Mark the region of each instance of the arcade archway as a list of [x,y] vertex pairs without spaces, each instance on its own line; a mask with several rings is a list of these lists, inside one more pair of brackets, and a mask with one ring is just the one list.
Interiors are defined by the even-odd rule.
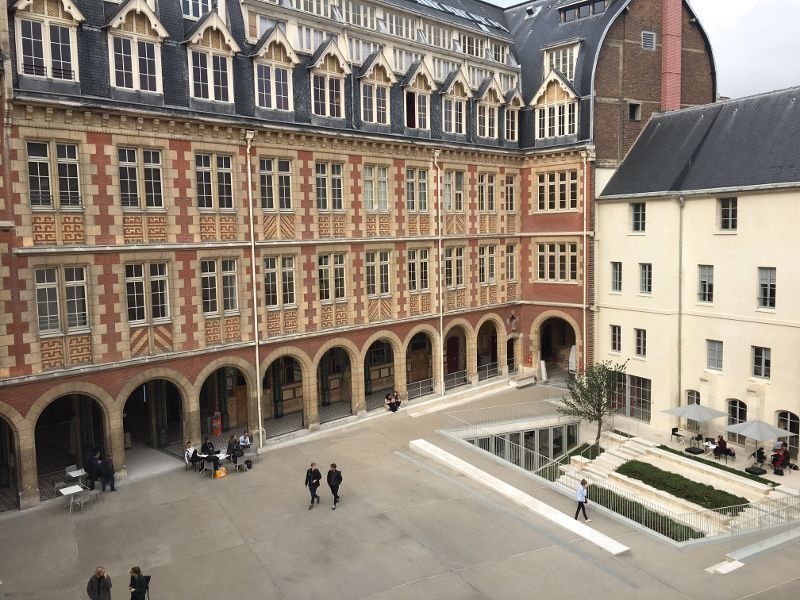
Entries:
[[318,406],[319,422],[323,423],[352,415],[352,364],[348,353],[343,347],[334,347],[325,352],[319,362],[317,370],[318,396]]
[[304,428],[304,386],[302,369],[298,360],[291,356],[281,356],[272,361],[265,372],[262,384],[262,388],[264,428],[266,437],[273,437],[299,430]]
[[385,339],[380,339],[371,344],[366,353],[364,360],[364,371],[365,395],[367,410],[381,408],[384,404],[385,395],[395,389],[394,351],[390,342]]
[[406,351],[407,394],[410,399],[433,393],[434,389],[433,354],[433,344],[430,335],[424,332],[418,332],[409,341]]

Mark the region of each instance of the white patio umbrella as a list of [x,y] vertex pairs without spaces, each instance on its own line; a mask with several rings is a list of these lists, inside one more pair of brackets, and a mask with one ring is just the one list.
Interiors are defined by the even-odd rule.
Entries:
[[726,412],[718,410],[698,404],[690,404],[664,410],[660,412],[700,422],[708,421],[728,415]]
[[730,425],[726,429],[728,432],[738,434],[757,441],[762,441],[775,439],[779,437],[787,437],[793,435],[791,432],[760,420],[749,420],[741,423]]

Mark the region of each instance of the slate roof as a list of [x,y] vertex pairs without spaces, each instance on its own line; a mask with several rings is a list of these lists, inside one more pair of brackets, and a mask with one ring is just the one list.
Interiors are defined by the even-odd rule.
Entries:
[[717,191],[774,186],[800,185],[800,86],[779,91],[672,112],[654,115],[603,191],[599,199],[642,195],[658,196],[709,190]]

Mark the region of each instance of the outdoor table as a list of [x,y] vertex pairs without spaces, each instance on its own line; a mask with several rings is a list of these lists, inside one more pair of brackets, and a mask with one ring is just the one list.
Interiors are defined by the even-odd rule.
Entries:
[[69,503],[68,507],[71,514],[73,505],[74,494],[79,493],[85,489],[80,485],[73,485],[66,487],[62,488],[58,491],[64,496],[69,496]]
[[711,442],[705,442],[705,444],[704,444],[707,449],[704,455],[708,455],[712,453],[717,447],[717,445]]
[[[219,453],[221,454],[207,455],[198,454],[198,458],[205,460],[212,456],[216,456],[219,460],[220,466],[223,466],[222,463],[228,456],[227,454],[223,454]],[[214,475],[214,468],[209,469],[211,475],[212,479]]]
[[74,480],[78,480],[80,484],[83,484],[83,479],[87,474],[85,470],[81,468],[76,470],[70,471],[67,472],[67,476]]

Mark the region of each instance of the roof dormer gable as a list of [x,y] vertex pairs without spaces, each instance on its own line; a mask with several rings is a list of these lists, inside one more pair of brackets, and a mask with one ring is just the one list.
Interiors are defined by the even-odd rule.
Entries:
[[476,99],[485,103],[492,104],[502,104],[504,101],[504,96],[500,85],[497,79],[496,74],[483,80],[475,95]]
[[556,102],[560,102],[578,99],[579,95],[575,89],[563,75],[558,70],[551,70],[549,74],[544,81],[531,100],[530,105],[548,104]]
[[260,58],[288,64],[296,65],[300,62],[286,35],[279,27],[275,26],[265,32],[256,44],[253,51],[250,56],[253,58]]
[[506,92],[505,97],[505,103],[512,108],[516,108],[520,109],[524,107],[525,103],[519,87],[516,87]]
[[382,50],[378,51],[370,55],[364,63],[361,70],[358,75],[358,78],[366,78],[375,80],[384,83],[396,83],[397,79],[385,55]]
[[424,61],[417,61],[410,66],[402,82],[402,87],[412,87],[426,91],[431,91],[435,89],[435,82],[433,76]]
[[170,36],[167,31],[161,23],[152,9],[145,0],[129,0],[122,5],[115,15],[111,17],[105,27],[111,29],[115,29],[132,33],[141,34],[151,37],[158,37],[160,41]]
[[218,50],[225,51],[230,54],[235,54],[241,51],[233,36],[216,10],[211,10],[200,18],[187,35],[184,43],[193,44],[199,46],[207,47],[213,50]]
[[472,98],[473,94],[469,82],[467,75],[465,74],[463,66],[460,66],[451,72],[444,81],[440,90],[440,94],[444,95],[448,95],[466,98]]
[[34,0],[18,0],[12,7],[17,11],[24,11],[43,16],[68,20],[78,23],[85,21],[85,18],[72,0],[52,0],[45,2],[34,2]]
[[351,70],[346,59],[338,45],[336,39],[332,37],[326,40],[315,52],[307,68],[340,73],[347,75],[351,74]]

